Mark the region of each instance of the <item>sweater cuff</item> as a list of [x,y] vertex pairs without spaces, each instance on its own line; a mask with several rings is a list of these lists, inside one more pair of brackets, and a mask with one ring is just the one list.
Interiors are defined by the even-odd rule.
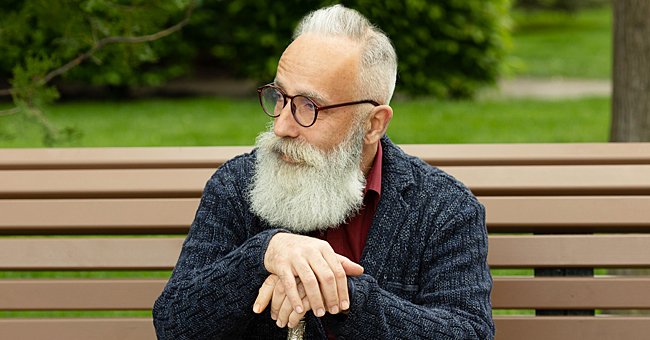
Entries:
[[[257,273],[265,279],[271,274],[266,268],[264,264],[264,258],[269,245],[271,239],[278,233],[287,231],[283,229],[269,229],[271,230],[266,230],[256,235],[257,241],[257,247],[259,247],[259,253],[252,259],[251,268],[257,267]],[[242,255],[246,256],[246,252],[250,251],[250,249],[242,249]]]
[[355,282],[355,280],[358,280],[358,277],[347,277],[348,287],[348,295],[350,299],[350,307],[347,311],[347,313],[341,313],[333,315],[331,314],[326,314],[326,316],[322,318],[323,325],[327,331],[334,334],[338,336],[342,333],[342,329],[353,311],[353,307],[356,301],[357,289]]

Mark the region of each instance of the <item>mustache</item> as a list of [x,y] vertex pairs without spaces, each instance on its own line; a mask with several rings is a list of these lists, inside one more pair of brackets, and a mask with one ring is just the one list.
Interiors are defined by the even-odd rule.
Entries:
[[325,152],[320,150],[314,146],[304,141],[285,137],[278,137],[272,132],[268,131],[263,133],[258,136],[256,143],[259,148],[274,155],[280,159],[287,158],[293,162],[309,166],[317,166],[321,165],[327,156]]

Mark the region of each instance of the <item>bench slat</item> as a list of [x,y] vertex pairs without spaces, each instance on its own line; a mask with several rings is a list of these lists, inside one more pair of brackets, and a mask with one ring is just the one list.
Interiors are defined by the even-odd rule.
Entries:
[[[95,234],[187,233],[199,203],[197,198],[151,198],[147,199],[68,199],[0,200],[0,234],[64,234],[68,233]],[[479,198],[482,203],[486,205],[488,229],[492,232],[621,232],[650,231],[650,196],[609,196],[591,197],[587,196],[509,197],[496,197],[484,196]]]
[[[119,269],[170,269],[175,265],[183,241],[182,237],[164,238],[144,238],[0,238],[0,270],[96,270]],[[582,235],[490,236],[490,251],[488,257],[489,264],[494,268],[569,267],[604,267],[645,268],[650,267],[650,234],[627,234],[625,235]]]
[[0,239],[0,270],[110,270],[114,269],[135,270],[165,270],[172,269],[178,258],[182,244],[184,238],[146,238],[6,238]]
[[158,147],[92,148],[44,148],[22,149],[0,149],[0,169],[32,170],[37,169],[109,169],[160,168],[215,168],[234,157],[252,150],[251,146],[232,147],[227,145],[219,147]]
[[560,164],[564,165],[577,164],[650,164],[650,143],[547,143],[538,144],[444,144],[440,145],[422,144],[400,145],[406,152],[422,159],[431,164],[440,165],[545,165]]
[[489,197],[478,197],[486,208],[486,219],[490,232],[619,232],[650,231],[650,196],[560,196],[532,197]]
[[29,279],[15,280],[0,280],[0,310],[149,310],[153,308],[153,303],[162,291],[167,280],[159,279],[99,279],[71,280]]
[[[498,165],[567,164],[650,164],[650,143],[567,143],[565,144],[445,144],[433,145],[422,144],[400,145],[407,153],[421,158],[433,164],[442,165]],[[252,146],[231,147],[227,146],[218,147],[169,147],[95,148],[0,149],[0,169],[41,169],[118,168],[214,168],[232,157],[252,150]]]
[[96,234],[187,233],[199,203],[199,198],[173,198],[163,199],[152,198],[148,199],[65,199],[61,200],[47,199],[21,200],[0,200],[0,234],[63,234],[67,233],[90,234]]
[[554,317],[550,316],[538,317],[499,316],[494,318],[496,327],[496,340],[505,339],[548,340],[575,340],[579,339],[600,340],[646,339],[650,333],[650,317]]
[[645,268],[650,267],[650,234],[628,234],[624,235],[547,235],[525,236],[490,236],[488,262],[492,268],[562,267],[610,267]]
[[[650,309],[650,297],[647,293],[650,282],[650,277],[601,277],[597,278],[571,277],[554,278],[512,277],[495,277],[492,298],[493,308],[502,309]],[[79,279],[75,280],[65,279],[6,279],[0,281],[0,310],[150,310],[167,281],[163,279]]]
[[647,293],[650,286],[650,277],[547,277],[495,277],[492,295],[492,307],[499,309],[613,309],[650,309],[650,294]]
[[[550,339],[561,340],[590,339],[595,340],[644,339],[650,332],[650,318],[644,317],[537,317],[495,316],[495,321],[497,332],[495,340],[508,339],[546,340]],[[0,319],[0,328],[8,338],[18,340],[46,339],[59,340],[103,340],[108,339],[141,340],[156,339],[151,318],[78,318],[62,319]]]
[[85,197],[166,197],[170,198],[179,197],[200,197],[203,187],[214,170],[210,169],[133,169],[105,170],[56,170],[0,171],[0,198],[20,198],[43,197],[68,198]]
[[[0,198],[29,198],[48,197],[65,198],[90,197],[199,197],[206,181],[214,173],[212,169],[115,169],[109,170],[34,170],[25,171],[9,170],[0,171]],[[478,195],[572,195],[605,194],[609,195],[626,194],[644,195],[650,194],[650,165],[624,165],[588,166],[489,166],[448,167],[442,168],[466,183]]]
[[523,195],[571,195],[578,194],[582,195],[597,194],[603,195],[630,194],[642,195],[650,192],[650,165],[626,165],[588,166],[493,166],[441,167],[446,171],[466,184],[477,195],[506,195],[510,194]]
[[61,318],[37,319],[9,318],[0,320],[0,328],[3,338],[15,340],[33,340],[38,339],[61,340],[145,340],[149,339],[155,340],[156,336],[151,318]]

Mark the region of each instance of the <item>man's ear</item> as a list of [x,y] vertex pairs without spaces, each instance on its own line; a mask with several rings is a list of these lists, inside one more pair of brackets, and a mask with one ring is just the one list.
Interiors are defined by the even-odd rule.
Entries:
[[373,144],[379,141],[386,132],[390,121],[393,115],[393,109],[388,105],[381,105],[374,108],[369,117],[366,123],[366,133],[364,139],[365,144]]

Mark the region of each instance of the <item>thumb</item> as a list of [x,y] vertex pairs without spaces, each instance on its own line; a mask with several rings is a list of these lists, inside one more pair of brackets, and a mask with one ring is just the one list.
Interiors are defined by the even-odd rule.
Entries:
[[360,265],[352,261],[346,257],[341,255],[337,254],[338,257],[341,265],[343,268],[347,276],[359,276],[363,274],[364,268]]

